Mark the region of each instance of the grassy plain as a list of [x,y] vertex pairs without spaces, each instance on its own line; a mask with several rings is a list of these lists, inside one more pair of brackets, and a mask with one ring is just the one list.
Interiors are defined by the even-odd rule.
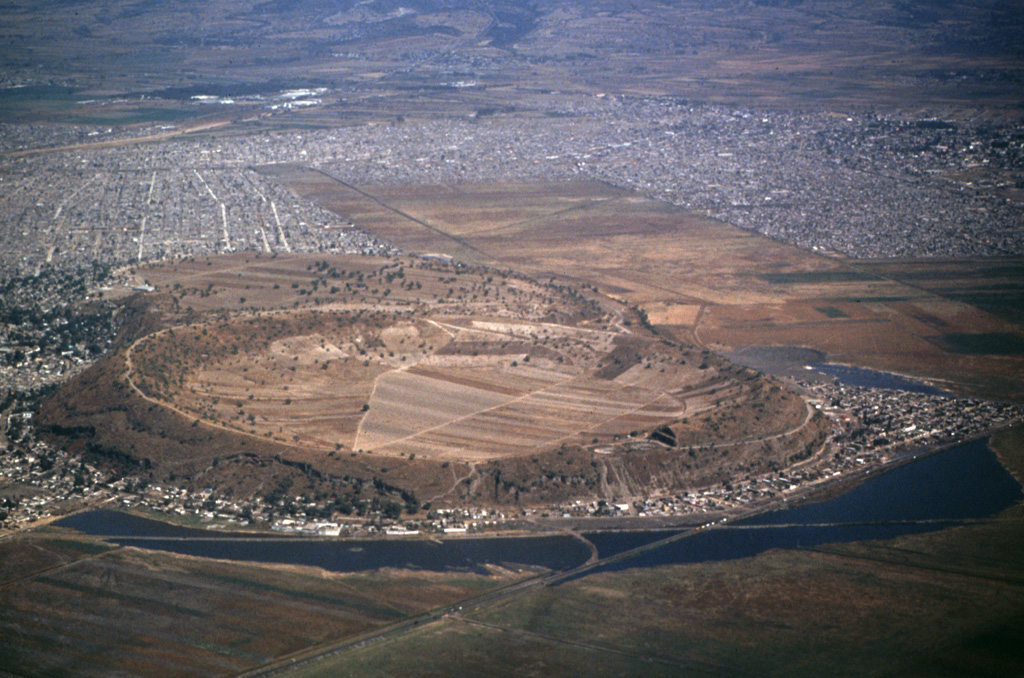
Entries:
[[[0,20],[0,46],[11,82],[51,79],[76,83],[78,96],[54,89],[28,105],[8,90],[4,119],[118,125],[192,120],[196,127],[237,122],[232,134],[280,126],[318,126],[506,110],[529,116],[602,93],[661,96],[732,105],[830,110],[896,108],[909,115],[1019,118],[1019,8],[994,0],[947,3],[662,3],[502,3],[501,21],[472,3],[439,5],[411,0],[392,16],[392,3],[170,2],[46,4],[13,0]],[[1013,675],[1023,663],[1020,507],[992,522],[890,543],[764,555],[738,562],[593,576],[429,627],[398,644],[372,646],[317,669],[320,675],[722,675]],[[837,359],[950,380],[949,388],[1021,399],[1022,358],[1010,349],[1021,334],[1021,261],[1000,262],[1010,273],[976,262],[846,262],[818,257],[599,185],[373,189],[354,196],[304,177],[295,185],[417,252],[438,251],[543,275],[560,273],[642,307],[661,330],[717,349],[762,343],[821,347]],[[0,671],[29,676],[134,674],[159,676],[230,674],[323,640],[337,640],[496,585],[495,578],[435,579],[412,573],[339,578],[138,553],[48,532],[0,541]],[[483,476],[457,460],[444,469],[421,459],[331,456],[333,444],[360,445],[347,417],[366,395],[366,380],[340,370],[332,382],[352,385],[317,404],[321,364],[341,359],[346,338],[320,329],[282,338],[273,349],[188,372],[191,381],[170,399],[131,391],[123,380],[127,354],[118,353],[49,405],[51,417],[73,428],[71,446],[94,424],[91,453],[153,464],[158,472],[249,494],[261,484],[306,493],[316,483],[304,465],[422,488],[421,496],[497,497],[539,478],[620,487],[649,483],[651,470],[678,458],[612,456],[593,472],[587,453],[523,455]],[[169,323],[217,321],[222,338],[238,337],[237,315],[314,306],[318,292],[304,267],[242,281],[253,269],[201,271],[197,262],[190,281],[152,272],[160,293],[180,300],[138,321],[140,337]],[[371,407],[367,441],[397,450],[412,440],[384,415],[415,398],[414,380],[435,398],[449,391],[496,403],[542,376],[513,381],[508,353],[494,353],[487,365],[470,350],[465,362],[399,376]],[[210,116],[190,95],[245,86],[265,94],[311,83],[336,88],[318,108],[258,121],[247,106]],[[233,408],[246,369],[255,377],[271,359],[295,378]],[[718,409],[735,436],[758,415],[735,400]],[[746,384],[710,356],[712,383]],[[798,422],[800,408],[773,398],[780,422]],[[285,429],[283,385],[302,391]],[[716,394],[696,390],[687,402],[717,408]],[[606,434],[648,425],[608,419]],[[728,476],[746,462],[733,459],[708,471]],[[654,401],[655,420],[674,409],[668,398]],[[1000,441],[1005,459],[1019,456],[1019,442]],[[463,445],[482,428],[466,426],[453,439]],[[386,370],[391,347],[364,369]],[[620,394],[593,396],[602,409]],[[558,405],[587,403],[578,391]],[[455,88],[455,79],[473,79],[475,87]]]
[[343,670],[352,676],[382,678],[398,675],[428,677],[450,676],[452,671],[468,671],[474,676],[493,678],[512,676],[539,678],[585,674],[597,678],[636,675],[641,671],[644,676],[678,676],[683,668],[685,676],[723,675],[708,671],[694,671],[694,666],[688,663],[651,661],[625,652],[612,651],[588,642],[563,641],[519,630],[510,631],[500,627],[496,628],[460,618],[447,620],[424,628],[402,641],[400,653],[390,654],[387,644],[347,654],[343,663],[330,661],[286,673],[289,678],[326,678],[337,675]]
[[499,570],[489,575],[385,572],[339,575],[308,568],[275,568],[190,558],[126,548],[113,548],[54,528],[8,538],[0,543],[3,567],[0,579],[0,670],[21,676],[91,676],[120,675],[161,676],[231,675],[311,645],[357,635],[512,581],[515,575]]
[[[938,532],[884,541],[827,545],[804,551],[773,551],[734,561],[604,572],[550,587],[534,589],[522,597],[472,608],[396,641],[355,650],[332,661],[286,675],[292,678],[334,675],[342,666],[353,676],[474,674],[491,676],[552,675],[576,664],[594,675],[821,676],[1016,676],[1024,659],[1024,582],[1018,566],[1024,557],[1024,509],[1019,504],[988,520]],[[1018,478],[1024,468],[1024,429],[1018,428],[995,437],[992,444]]]
[[983,262],[952,260],[859,261],[818,255],[641,196],[593,182],[407,187],[354,187],[318,172],[292,166],[264,169],[325,208],[364,224],[370,230],[414,252],[443,252],[471,261],[524,271],[539,278],[564,278],[641,307],[653,323],[681,339],[720,350],[763,345],[800,346],[826,351],[833,360],[911,374],[941,382],[948,390],[1013,399],[1024,399],[1024,331],[1017,308],[1024,289],[1024,262],[1010,258]]
[[[586,672],[590,675],[801,676],[1013,676],[1024,659],[1024,583],[1018,566],[1024,556],[1024,510],[1018,504],[992,519],[939,532],[878,542],[826,545],[807,551],[774,551],[736,561],[605,572],[493,603],[472,605],[389,641],[355,647],[283,675],[288,677],[417,675],[544,676]],[[515,580],[507,571],[487,575],[392,572],[333,575],[311,569],[261,567],[114,548],[52,528],[0,541],[0,652],[5,670],[24,676],[99,676],[116,671],[145,676],[231,675],[316,645],[343,641]],[[1004,463],[1018,476],[1024,471],[1024,429],[1017,428],[992,440]]]
[[[1021,335],[1011,308],[1021,285],[1014,260],[983,268],[968,283],[955,283],[960,262],[851,262],[814,255],[599,184],[358,189],[299,168],[269,168],[299,192],[418,253],[452,253],[472,263],[460,273],[442,262],[246,255],[173,264],[141,273],[158,289],[136,311],[138,340],[86,374],[43,409],[73,432],[94,425],[102,445],[129,444],[129,457],[148,459],[158,473],[246,494],[261,486],[320,492],[316,474],[368,485],[372,478],[440,502],[551,503],[574,497],[614,497],[719,482],[787,461],[819,442],[822,422],[809,419],[805,404],[749,371],[730,366],[699,346],[800,345],[824,349],[834,358],[927,376],[959,389],[1021,394],[1019,355],[956,351],[949,337]],[[316,671],[352,670],[354,675],[543,674],[578,663],[612,675],[649,669],[666,673],[819,675],[839,667],[848,674],[999,674],[1021,661],[1020,507],[992,521],[890,542],[823,547],[811,552],[771,552],[741,561],[599,574],[448,618],[404,638],[330,659]],[[283,635],[279,646],[262,654],[234,636],[217,639],[195,659],[241,666],[388,623],[385,616],[337,622],[315,638]],[[77,579],[29,578],[6,590],[32,585],[29,600],[56,601],[59,595],[114,597],[96,584],[121,560],[121,551],[84,561]],[[594,453],[634,427],[649,429],[666,422],[683,447]],[[196,641],[161,635],[151,648],[187,648]],[[986,297],[984,310],[955,297],[967,287]],[[1019,441],[1000,440],[1005,459],[1019,459]],[[72,656],[88,645],[83,634],[58,656]],[[250,629],[252,639],[278,633],[271,626]],[[778,434],[783,440],[768,449],[757,439]],[[91,630],[99,638],[128,642],[113,632]],[[178,591],[173,601],[193,601],[192,593]],[[676,338],[695,341],[698,348],[676,346]],[[186,617],[204,610],[184,605]]]

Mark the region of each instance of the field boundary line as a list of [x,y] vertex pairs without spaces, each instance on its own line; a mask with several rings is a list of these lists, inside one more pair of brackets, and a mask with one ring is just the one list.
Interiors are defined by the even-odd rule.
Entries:
[[594,198],[584,199],[581,204],[574,205],[535,216],[486,229],[474,231],[466,234],[472,237],[499,234],[503,231],[523,226],[537,221],[546,220],[572,212],[584,210],[597,205],[601,206],[606,204],[622,201],[625,196],[610,196],[603,198]]
[[[450,425],[455,424],[485,413],[494,411],[537,395],[580,379],[587,375],[575,375],[570,378],[521,395],[499,404],[476,411],[418,431],[403,437],[394,439],[375,449],[380,449],[407,441],[418,436],[433,432]],[[388,372],[379,376],[379,378],[392,373]]]
[[238,435],[243,435],[267,443],[302,450],[319,449],[310,446],[297,444],[265,437],[240,429],[231,427],[208,419],[200,415],[193,413],[160,399],[148,395],[133,381],[132,374],[134,367],[131,354],[136,345],[145,339],[167,332],[172,327],[138,338],[130,344],[125,353],[125,378],[129,386],[139,397],[148,402],[172,411],[187,420],[199,421],[202,425]]
[[69,562],[59,564],[0,584],[0,591],[4,591],[21,583],[27,581],[43,576],[49,575],[85,562],[98,559],[125,548],[124,546],[118,545],[99,553],[88,555],[82,558]]
[[[985,574],[964,569],[946,568],[922,563],[908,562],[867,554],[845,553],[821,547],[838,545],[834,543],[800,550],[842,560],[857,560],[872,563],[877,563],[897,568],[941,573],[953,577],[979,579],[983,581],[1003,584],[1007,586],[1024,587],[1024,579],[1004,576]],[[970,524],[996,522],[990,520],[973,521]]]
[[355,192],[385,209],[440,236],[445,237],[482,256],[489,261],[495,261],[494,257],[460,237],[447,232],[433,225],[422,219],[401,210],[389,204],[382,199],[368,192],[338,178],[321,169],[315,168],[308,169]]

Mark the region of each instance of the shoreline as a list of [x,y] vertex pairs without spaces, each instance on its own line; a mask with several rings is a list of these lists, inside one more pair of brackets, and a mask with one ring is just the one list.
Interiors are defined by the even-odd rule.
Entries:
[[[614,516],[563,518],[532,517],[528,523],[536,529],[524,528],[522,518],[510,522],[521,526],[448,534],[430,532],[402,535],[380,533],[357,536],[333,536],[282,532],[265,529],[254,530],[215,528],[184,524],[163,519],[164,513],[126,509],[119,507],[109,509],[178,529],[197,531],[205,534],[173,537],[154,536],[88,535],[99,539],[121,539],[126,538],[146,540],[170,539],[212,541],[242,541],[352,543],[379,542],[430,542],[442,544],[449,541],[512,539],[530,537],[572,536],[585,539],[584,533],[628,533],[684,530],[750,518],[774,511],[829,500],[847,493],[866,481],[922,458],[962,445],[992,437],[1021,425],[1020,421],[989,429],[963,439],[899,452],[884,463],[873,464],[862,471],[808,483],[785,496],[751,506],[700,513],[681,514],[677,516]],[[81,508],[66,515],[47,519],[44,525],[35,525],[20,532],[46,526],[69,517],[100,508],[103,504]],[[989,443],[988,448],[996,457],[1003,468],[1019,483],[1020,481]]]

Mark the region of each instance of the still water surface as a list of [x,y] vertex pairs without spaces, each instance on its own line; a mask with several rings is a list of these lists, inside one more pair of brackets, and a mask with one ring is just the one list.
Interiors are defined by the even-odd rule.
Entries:
[[984,439],[969,442],[923,457],[874,477],[830,500],[768,512],[723,527],[707,530],[595,570],[604,571],[671,564],[726,560],[752,556],[770,549],[808,548],[827,543],[882,539],[937,530],[969,520],[988,517],[1021,501],[1024,497],[1021,487],[997,460]]
[[816,370],[834,377],[843,384],[850,386],[898,390],[928,395],[947,396],[953,395],[924,382],[892,373],[832,363],[814,363],[810,365]]
[[[761,514],[722,529],[709,529],[601,568],[618,569],[747,557],[774,548],[805,548],[824,543],[886,538],[940,529],[965,520],[988,517],[1022,500],[1022,490],[987,447],[987,440],[977,440],[924,457],[871,478],[842,495],[826,501]],[[68,517],[56,523],[124,545],[227,560],[307,565],[344,573],[388,567],[443,571],[484,571],[487,564],[569,569],[584,563],[590,555],[587,544],[569,536],[449,539],[442,542],[421,540],[322,540],[223,534],[174,526],[114,511],[95,510]],[[663,539],[673,533],[662,530],[586,534],[603,558]]]
[[58,521],[57,525],[72,528],[91,535],[102,536],[117,544],[218,559],[313,566],[336,572],[354,572],[388,567],[440,571],[471,571],[486,573],[485,565],[535,566],[553,569],[569,569],[585,562],[590,557],[590,549],[581,540],[566,536],[495,538],[464,538],[435,541],[416,539],[401,540],[373,539],[362,540],[308,539],[275,535],[225,534],[176,526],[114,511],[93,510]]

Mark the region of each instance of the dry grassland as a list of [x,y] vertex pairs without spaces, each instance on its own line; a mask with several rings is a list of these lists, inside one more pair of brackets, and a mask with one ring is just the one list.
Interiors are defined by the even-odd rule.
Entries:
[[[583,285],[575,289],[489,268],[457,266],[432,258],[291,255],[275,257],[238,254],[214,259],[171,263],[138,272],[157,290],[131,302],[133,340],[60,391],[43,409],[42,421],[76,450],[150,471],[154,479],[216,489],[229,495],[329,494],[351,504],[408,491],[436,505],[475,502],[545,504],[571,498],[645,496],[652,487],[662,490],[719,482],[733,474],[784,466],[821,442],[822,422],[809,419],[805,405],[748,371],[654,333],[640,313]],[[669,430],[688,451],[645,439],[656,429]]]
[[[550,587],[539,587],[518,598],[476,606],[389,644],[358,649],[314,667],[288,674],[296,678],[333,675],[342,668],[354,676],[471,674],[504,677],[573,672],[572,661],[585,665],[588,675],[679,675],[894,676],[1014,676],[1021,662],[1024,633],[1020,564],[1024,542],[1020,506],[1009,509],[996,519],[926,534],[881,541],[824,545],[814,549],[768,551],[753,557],[720,562],[633,568],[595,574]],[[1016,470],[1020,465],[1020,431],[1003,452]]]
[[[1021,261],[976,262],[951,260],[884,262],[842,260],[810,253],[692,213],[596,183],[403,187],[352,187],[317,172],[291,167],[273,169],[277,176],[308,197],[414,252],[444,252],[468,260],[509,267],[537,276],[572,280],[643,308],[651,321],[685,340],[723,350],[752,345],[791,345],[822,349],[838,361],[909,373],[943,382],[952,390],[1024,399],[1024,319],[1018,311],[1024,290]],[[978,336],[983,349],[958,349],[962,335]],[[1001,346],[987,337],[1008,338]]]
[[1,551],[25,560],[17,574],[6,570],[0,577],[0,661],[1,670],[24,676],[91,676],[114,675],[159,676],[233,675],[310,645],[357,635],[509,582],[516,576],[497,568],[487,576],[468,573],[439,574],[398,571],[341,575],[303,567],[278,567],[226,562],[109,546],[52,529],[16,537],[2,544]]
[[[233,299],[239,279],[246,280],[256,307],[229,320],[216,319],[168,328],[139,340],[132,349],[133,383],[142,393],[204,424],[234,429],[258,437],[317,450],[366,451],[394,456],[476,460],[539,452],[566,442],[579,443],[594,433],[612,435],[657,427],[683,415],[687,402],[668,393],[708,376],[686,362],[682,353],[618,325],[622,316],[603,312],[598,323],[552,322],[546,318],[585,318],[585,304],[525,280],[503,285],[485,282],[479,275],[437,276],[446,280],[458,277],[461,290],[477,290],[475,298],[532,298],[533,310],[510,302],[493,315],[466,316],[466,299],[427,311],[425,304],[442,296],[437,285],[420,285],[421,298],[410,298],[409,289],[371,288],[391,305],[381,311],[360,291],[337,294],[316,309],[255,311],[259,308],[287,307],[288,298],[279,291],[295,277],[297,268],[251,260],[257,275],[228,264],[222,271],[180,270],[181,278],[157,270],[146,276],[171,292],[177,309],[198,288],[200,309],[213,310],[216,297]],[[402,268],[406,287],[419,276],[410,263]],[[623,367],[605,375],[606,362],[623,362]],[[181,280],[194,284],[198,274],[208,287],[186,287]]]
[[668,302],[654,302],[645,305],[645,310],[652,325],[659,326],[694,326],[698,321],[701,311],[701,306],[697,304],[675,304]]

